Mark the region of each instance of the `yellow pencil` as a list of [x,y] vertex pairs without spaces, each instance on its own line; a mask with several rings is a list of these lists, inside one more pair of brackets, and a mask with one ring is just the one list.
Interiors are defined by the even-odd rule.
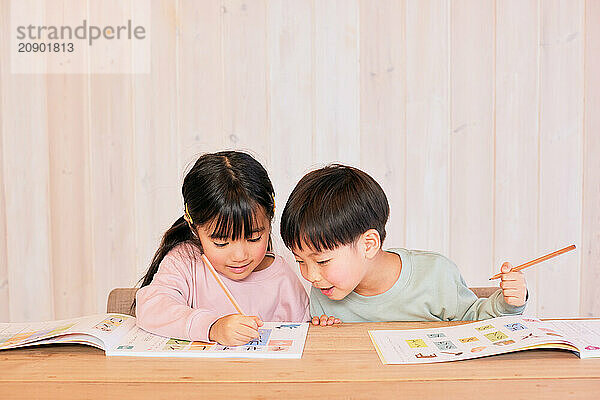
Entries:
[[[539,263],[567,252],[575,249],[576,247],[575,245],[571,245],[564,248],[548,254],[528,262],[513,268],[508,272],[514,272],[519,271]],[[492,280],[500,278],[502,274],[499,273],[488,279]]]
[[218,274],[206,256],[203,253],[202,256],[204,262],[213,276],[224,292],[227,297],[233,305],[239,314],[245,315],[241,308],[231,293],[228,289],[224,284],[218,275]]

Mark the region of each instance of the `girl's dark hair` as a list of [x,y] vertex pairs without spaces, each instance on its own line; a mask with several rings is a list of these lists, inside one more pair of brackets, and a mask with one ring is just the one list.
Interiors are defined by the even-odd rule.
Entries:
[[337,164],[333,164],[306,174],[298,183],[292,192],[283,211],[280,227],[281,237],[288,248],[302,250],[302,243],[319,252],[325,249],[332,250],[340,246],[353,243],[361,234],[370,229],[375,229],[379,232],[382,244],[386,236],[385,225],[389,216],[389,206],[385,193],[377,182],[365,172],[353,167]]
[[[210,222],[213,230],[211,238],[238,240],[243,234],[246,239],[251,238],[255,228],[257,212],[261,207],[270,221],[274,215],[274,190],[265,168],[249,154],[236,151],[224,151],[201,155],[183,181],[182,191],[184,203],[195,228]],[[200,242],[192,232],[183,215],[166,231],[145,275],[140,281],[142,287],[150,284],[162,260],[178,244],[186,242],[197,247],[202,251]],[[269,238],[269,251],[271,247],[271,239]]]

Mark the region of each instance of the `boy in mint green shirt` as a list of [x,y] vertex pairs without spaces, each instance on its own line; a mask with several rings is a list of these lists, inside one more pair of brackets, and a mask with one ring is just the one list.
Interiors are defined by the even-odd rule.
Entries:
[[457,267],[451,260],[437,253],[396,248],[385,251],[381,247],[386,234],[385,225],[389,216],[389,206],[384,192],[374,179],[360,169],[335,164],[308,173],[298,183],[289,198],[283,212],[280,231],[285,244],[294,254],[304,278],[311,282],[310,307],[313,324],[328,325],[341,322],[398,321],[475,320],[522,313],[526,304],[527,290],[524,275],[520,272],[508,272],[513,267],[508,263],[503,263],[500,289],[487,298],[479,298],[468,288]]

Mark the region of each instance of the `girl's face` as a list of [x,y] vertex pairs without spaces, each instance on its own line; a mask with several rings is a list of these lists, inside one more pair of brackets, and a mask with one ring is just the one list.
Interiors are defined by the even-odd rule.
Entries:
[[268,267],[273,260],[269,257],[265,257],[269,240],[271,226],[270,221],[263,212],[258,212],[256,218],[255,230],[247,240],[242,233],[241,238],[237,240],[215,238],[210,235],[213,233],[213,224],[209,223],[204,225],[197,229],[198,236],[205,254],[215,269],[220,273],[230,279],[235,280],[241,280],[250,275],[253,271],[257,271]]
[[359,287],[366,274],[368,269],[356,245],[346,245],[340,246],[333,250],[326,250],[319,252],[314,251],[305,245],[302,250],[294,250],[293,253],[298,264],[303,277],[310,282],[316,288],[321,290],[324,295],[333,300],[340,300]]

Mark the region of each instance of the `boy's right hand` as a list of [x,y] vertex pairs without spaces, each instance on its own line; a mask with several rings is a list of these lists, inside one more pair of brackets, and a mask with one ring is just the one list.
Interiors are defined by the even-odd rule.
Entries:
[[212,325],[209,331],[209,340],[217,342],[222,345],[227,346],[236,346],[243,345],[254,339],[259,338],[258,328],[264,324],[257,316],[247,316],[240,314],[232,314],[220,318]]
[[313,325],[329,326],[332,325],[337,324],[341,324],[341,320],[332,316],[321,315],[321,317],[314,316],[311,321]]

